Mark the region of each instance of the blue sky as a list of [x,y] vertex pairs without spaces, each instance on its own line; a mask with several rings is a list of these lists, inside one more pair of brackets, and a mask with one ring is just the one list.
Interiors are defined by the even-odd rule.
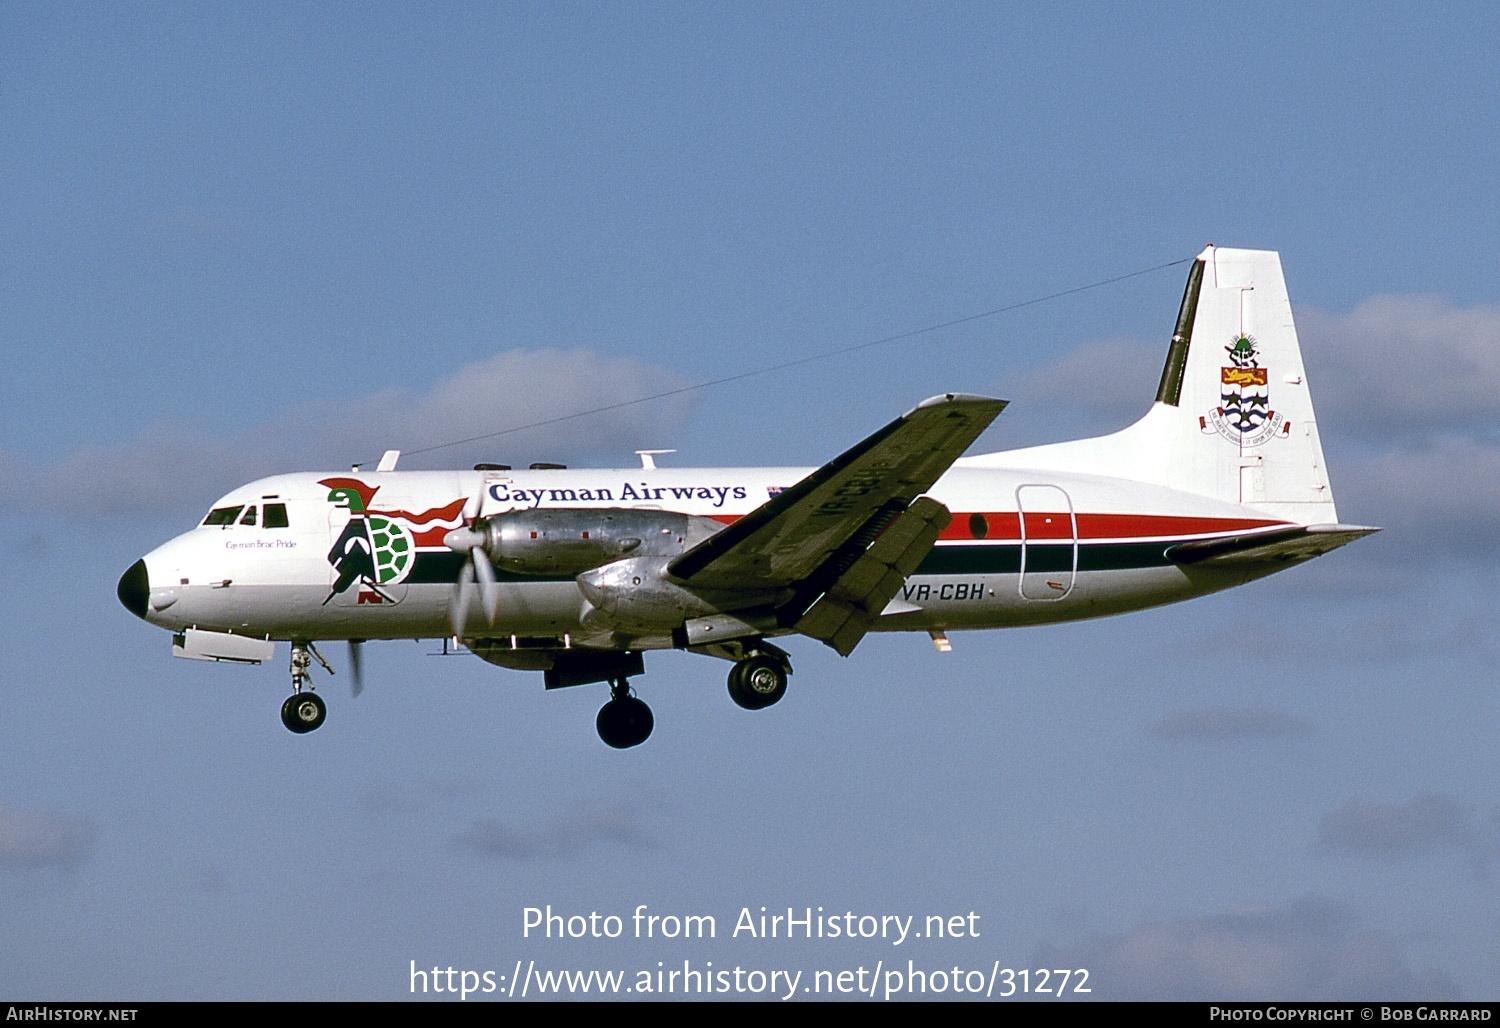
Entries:
[[[1500,998],[1495,713],[1500,292],[1494,274],[1498,16],[1486,5],[725,5],[11,5],[0,16],[0,343],[9,387],[0,433],[0,545],[13,572],[0,661],[0,996],[31,999],[404,998],[417,965],[650,968],[675,960],[836,971],[906,957],[936,966],[1091,967],[1098,998],[1299,997]],[[1206,242],[1281,250],[1342,516],[1387,531],[1291,573],[1193,604],[1094,623],[961,636],[943,657],[922,636],[868,639],[848,661],[803,640],[787,700],[753,717],[729,704],[718,663],[661,654],[638,685],[658,716],[649,744],[615,754],[593,735],[599,688],[545,695],[534,677],[400,643],[371,646],[358,702],[332,682],[329,724],[299,739],[278,724],[285,658],[252,670],[171,660],[166,639],[119,608],[113,583],[137,556],[193,523],[217,496],[262,472],[344,466],[877,340],[1194,256]],[[677,447],[680,464],[818,464],[930,393],[963,389],[1013,400],[980,449],[1118,428],[1150,400],[1183,284],[1178,266],[945,330],[609,414],[410,457],[403,467],[551,460],[630,466],[637,447]],[[914,944],[726,939],[742,906],[918,915],[980,913],[980,938]],[[524,908],[627,914],[639,905],[720,920],[714,942],[526,939]]]

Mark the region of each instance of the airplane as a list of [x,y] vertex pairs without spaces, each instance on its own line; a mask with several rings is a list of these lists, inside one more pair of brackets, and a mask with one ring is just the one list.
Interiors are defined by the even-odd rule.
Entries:
[[790,655],[773,640],[809,636],[847,657],[869,631],[924,631],[941,652],[950,648],[948,633],[1099,617],[1185,600],[1247,583],[1337,548],[1378,529],[1338,521],[1278,252],[1208,247],[1193,261],[1154,402],[1141,419],[1113,435],[964,456],[1006,401],[956,392],[929,398],[819,468],[669,468],[656,465],[661,451],[641,451],[642,468],[581,470],[537,463],[525,471],[491,463],[454,471],[397,471],[398,451],[388,451],[375,471],[283,474],[243,485],[214,503],[201,524],[144,555],[119,579],[118,598],[131,613],[172,633],[175,657],[258,664],[288,641],[293,694],[282,705],[282,721],[295,734],[316,730],[328,712],[310,674],[319,641],[346,640],[357,695],[362,642],[436,638],[504,668],[542,672],[546,689],[609,683],[595,726],[604,743],[621,750],[646,741],[655,718],[628,682],[644,673],[644,653],[675,648],[728,661],[728,694],[743,709],[762,710],[784,697],[792,670]]

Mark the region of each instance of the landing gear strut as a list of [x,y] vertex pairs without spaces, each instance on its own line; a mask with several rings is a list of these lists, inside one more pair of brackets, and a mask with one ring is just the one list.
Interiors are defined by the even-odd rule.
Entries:
[[756,654],[736,662],[728,675],[728,691],[735,703],[747,710],[759,710],[778,702],[786,693],[789,669],[785,662],[772,655]]
[[297,734],[304,734],[319,728],[326,719],[326,704],[312,690],[311,677],[309,669],[314,658],[332,673],[332,669],[311,643],[293,642],[291,649],[291,669],[293,693],[282,705],[281,718],[286,728]]
[[644,742],[650,735],[654,726],[654,717],[648,705],[632,694],[624,676],[611,681],[611,699],[602,706],[596,718],[596,727],[602,740],[612,748],[623,749],[636,746]]

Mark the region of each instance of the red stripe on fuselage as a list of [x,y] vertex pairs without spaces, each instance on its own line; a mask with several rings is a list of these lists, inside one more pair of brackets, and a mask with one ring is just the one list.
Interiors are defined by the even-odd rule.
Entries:
[[[1291,524],[1277,519],[1134,514],[1077,513],[1078,537],[1085,540],[1178,537],[1238,532]],[[1019,541],[1021,537],[1019,513],[1011,512],[955,512],[951,523],[938,537],[943,540],[973,540],[978,539]],[[1028,512],[1026,516],[1029,539],[1072,539],[1072,528],[1069,512]],[[742,515],[715,514],[707,516],[725,525],[738,521]],[[982,526],[974,520],[976,516],[984,518]]]
[[[1174,538],[1239,532],[1292,524],[1278,519],[1136,514],[1078,513],[1076,517],[1079,540]],[[995,512],[955,512],[951,523],[940,533],[939,540],[968,541],[975,540],[1020,542],[1020,515],[1013,511]],[[1033,540],[1072,539],[1072,530],[1069,512],[1035,512],[1027,511],[1027,538]],[[438,548],[449,528],[441,527],[414,533],[419,548]],[[737,522],[743,515],[720,513],[704,516],[727,526]],[[431,520],[434,515],[456,516],[453,504],[427,513],[423,520]],[[458,500],[455,505],[461,510],[464,500]]]
[[[1132,514],[1078,513],[1076,517],[1078,535],[1081,540],[1177,537],[1237,532],[1290,524],[1279,519]],[[954,513],[952,522],[938,537],[943,540],[1021,540],[1019,516],[1017,512]],[[1031,539],[1072,538],[1072,523],[1068,512],[1038,512],[1026,511],[1027,537]]]

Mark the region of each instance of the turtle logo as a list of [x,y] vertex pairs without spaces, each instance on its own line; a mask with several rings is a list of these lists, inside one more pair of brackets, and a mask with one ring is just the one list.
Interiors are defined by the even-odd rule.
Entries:
[[394,603],[397,599],[381,587],[401,583],[411,571],[415,553],[414,539],[406,526],[380,514],[367,511],[365,491],[346,485],[336,485],[328,494],[327,501],[348,508],[351,516],[326,557],[338,575],[324,604],[353,587],[358,586],[357,602]]
[[1246,447],[1257,446],[1279,434],[1285,434],[1289,427],[1283,416],[1269,407],[1268,370],[1259,364],[1256,340],[1251,335],[1240,333],[1225,348],[1230,365],[1221,367],[1220,405],[1199,419],[1201,431],[1217,433],[1228,440]]

